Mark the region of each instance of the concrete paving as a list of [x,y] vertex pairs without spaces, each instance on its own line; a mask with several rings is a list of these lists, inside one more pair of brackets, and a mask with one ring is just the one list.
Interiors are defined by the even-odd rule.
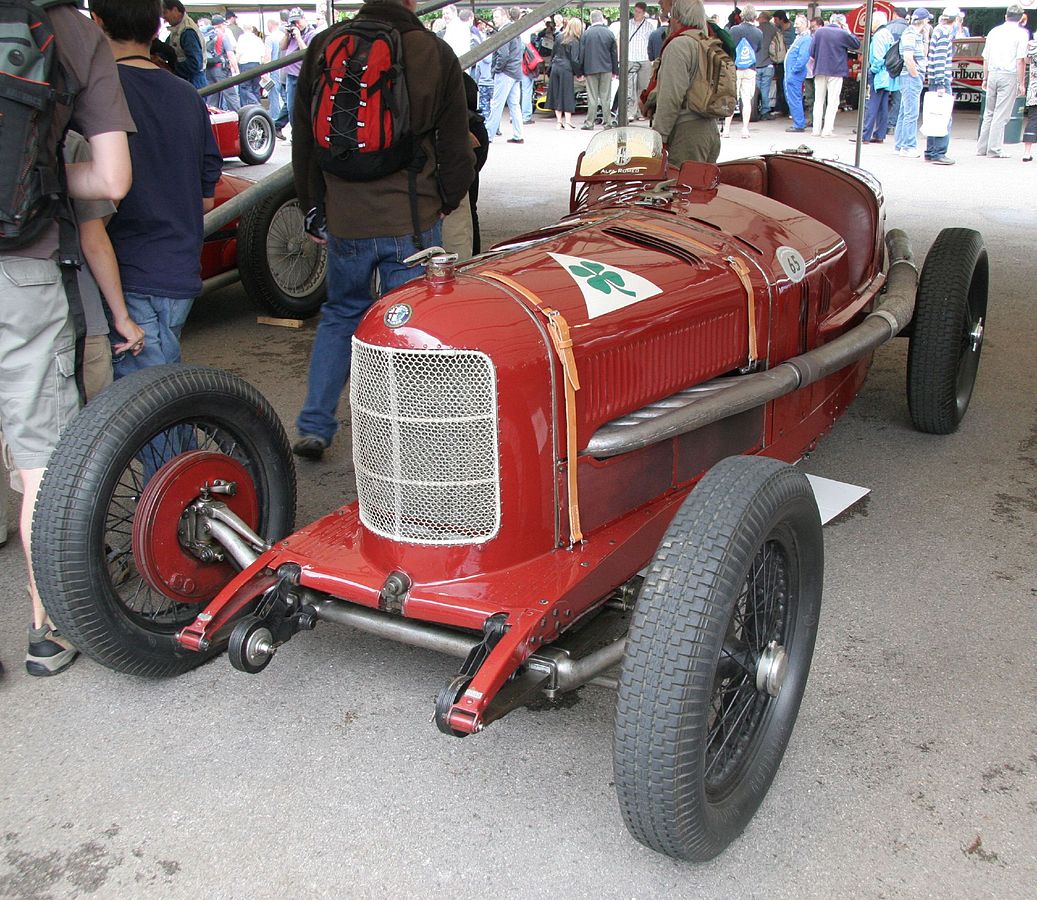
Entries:
[[[1037,682],[1033,636],[1037,628],[1037,395],[1035,391],[1037,167],[1014,160],[974,157],[975,114],[958,115],[950,169],[894,156],[891,144],[865,148],[863,163],[883,180],[890,225],[907,229],[920,259],[941,227],[963,225],[983,231],[989,248],[992,278],[987,336],[973,405],[959,433],[941,438],[917,434],[909,424],[904,393],[906,341],[882,349],[861,395],[804,466],[809,472],[872,487],[871,496],[826,528],[826,580],[822,622],[808,691],[787,755],[767,799],[742,838],[708,866],[687,866],[654,854],[629,838],[620,820],[611,779],[612,697],[590,686],[556,704],[518,712],[464,742],[441,736],[429,722],[434,694],[457,667],[456,661],[330,626],[296,639],[256,678],[233,671],[224,657],[174,681],[147,681],[120,676],[84,659],[62,677],[40,681],[21,672],[27,611],[19,552],[12,541],[0,553],[0,655],[9,670],[0,684],[0,896],[7,897],[661,897],[1032,897],[1037,879]],[[239,287],[199,300],[184,336],[186,359],[226,367],[258,385],[289,425],[301,404],[313,323],[298,331],[262,326]],[[524,146],[495,142],[483,178],[481,213],[489,242],[551,221],[565,210],[572,166],[588,135],[542,121],[527,130]],[[300,524],[355,496],[347,430],[323,462],[300,464]],[[754,126],[752,138],[724,141],[724,159],[792,145],[784,121]],[[852,160],[848,116],[833,139],[808,139],[820,153]]]

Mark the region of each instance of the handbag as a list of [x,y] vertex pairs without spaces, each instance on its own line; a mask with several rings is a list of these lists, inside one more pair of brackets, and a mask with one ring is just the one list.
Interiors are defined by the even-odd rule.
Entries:
[[945,137],[948,133],[954,102],[953,94],[949,91],[941,95],[933,91],[927,91],[923,98],[921,132],[928,137]]

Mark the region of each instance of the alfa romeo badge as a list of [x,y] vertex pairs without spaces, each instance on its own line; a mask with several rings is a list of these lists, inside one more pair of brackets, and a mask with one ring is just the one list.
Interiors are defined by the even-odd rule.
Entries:
[[397,328],[406,324],[411,318],[413,311],[410,305],[402,303],[392,305],[385,313],[383,320],[386,326],[390,328]]

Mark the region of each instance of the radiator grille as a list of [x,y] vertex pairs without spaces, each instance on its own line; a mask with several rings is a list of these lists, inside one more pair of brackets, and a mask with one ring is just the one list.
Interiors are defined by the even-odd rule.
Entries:
[[500,521],[496,380],[492,363],[485,354],[474,351],[416,351],[374,347],[354,339],[350,391],[353,427],[353,449],[361,522],[375,533],[398,541],[426,544],[471,544],[486,541],[498,532]]

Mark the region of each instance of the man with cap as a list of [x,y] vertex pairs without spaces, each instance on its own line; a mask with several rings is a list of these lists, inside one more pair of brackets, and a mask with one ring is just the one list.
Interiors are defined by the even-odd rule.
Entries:
[[[939,20],[930,37],[927,65],[927,80],[928,90],[940,96],[950,95],[952,87],[952,44],[957,22],[961,12],[957,7],[949,7],[940,14]],[[946,156],[950,141],[951,118],[949,115],[946,136],[927,136],[926,147],[924,155],[925,160],[940,165],[953,165],[955,161]],[[953,99],[951,99],[951,112],[953,114]]]
[[1004,23],[995,27],[988,33],[983,52],[983,87],[985,91],[985,110],[977,145],[977,155],[995,158],[1009,158],[1003,148],[1004,132],[1011,115],[1016,97],[1024,95],[1026,88],[1025,77],[1026,51],[1029,34],[1020,24],[1024,12],[1018,4],[1007,7]]
[[921,155],[917,147],[917,125],[920,97],[926,69],[925,28],[931,18],[930,11],[920,6],[912,14],[909,27],[905,30],[900,40],[900,52],[904,60],[904,67],[899,78],[901,103],[895,130],[895,151],[901,156],[915,158]]
[[[233,36],[226,26],[226,18],[218,14],[212,17],[210,30],[206,35],[206,79],[210,85],[226,79],[237,73],[236,46]],[[224,110],[236,111],[240,109],[240,99],[238,89],[236,85],[220,91],[216,96],[215,105]]]
[[[288,16],[288,23],[281,41],[281,55],[286,56],[308,47],[316,31],[313,27],[308,25],[304,13],[297,7],[290,10]],[[285,79],[285,105],[275,124],[278,131],[291,122],[295,95],[302,63],[298,61],[283,68]]]
[[225,17],[227,28],[231,33],[236,41],[240,38],[243,32],[242,27],[238,25],[236,12],[230,10],[226,10]]

